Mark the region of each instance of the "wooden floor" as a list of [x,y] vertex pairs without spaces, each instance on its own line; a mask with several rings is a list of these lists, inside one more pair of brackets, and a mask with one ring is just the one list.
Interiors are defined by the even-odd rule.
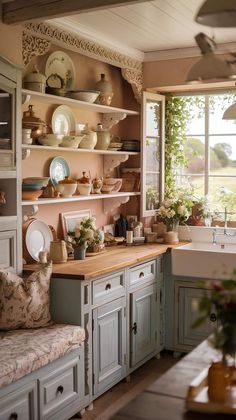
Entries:
[[123,381],[118,384],[94,401],[94,409],[91,411],[86,410],[82,420],[108,420],[119,410],[131,400],[135,397],[177,362],[177,360],[173,358],[172,353],[164,352],[159,360],[154,358],[131,374],[131,380],[129,384]]

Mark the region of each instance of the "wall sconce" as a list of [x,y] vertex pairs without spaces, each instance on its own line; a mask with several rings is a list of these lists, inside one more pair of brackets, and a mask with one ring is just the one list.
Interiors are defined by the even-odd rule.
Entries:
[[193,65],[188,74],[186,82],[192,84],[213,81],[225,80],[232,79],[236,79],[236,70],[232,65],[232,63],[215,55],[214,51],[217,47],[213,39],[212,39],[203,33],[198,33],[195,37],[196,42],[202,53],[202,58],[198,62]]
[[206,0],[200,8],[195,18],[195,21],[203,25],[214,27],[236,27],[236,4],[235,0]]

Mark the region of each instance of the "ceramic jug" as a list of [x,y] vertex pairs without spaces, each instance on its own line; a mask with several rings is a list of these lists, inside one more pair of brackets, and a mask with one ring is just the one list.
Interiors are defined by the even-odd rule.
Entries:
[[67,260],[67,250],[65,241],[61,240],[57,240],[55,241],[51,241],[50,244],[49,258],[51,259],[53,263],[65,263]]
[[107,80],[105,74],[100,74],[101,78],[95,85],[97,90],[101,92],[96,100],[96,103],[103,105],[107,105],[107,106],[111,105],[111,103],[113,96],[113,92],[111,83]]
[[110,144],[111,138],[110,132],[107,130],[103,129],[103,127],[101,123],[100,123],[98,124],[97,125],[97,131],[96,129],[97,137],[97,142],[94,149],[107,150]]
[[97,142],[97,134],[96,132],[89,129],[88,124],[86,124],[84,130],[81,131],[81,134],[84,135],[79,145],[79,148],[86,149],[94,149],[95,146]]

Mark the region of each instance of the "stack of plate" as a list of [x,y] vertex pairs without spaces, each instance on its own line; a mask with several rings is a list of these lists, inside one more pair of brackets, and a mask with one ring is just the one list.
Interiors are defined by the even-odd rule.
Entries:
[[122,148],[122,144],[123,146],[122,142],[111,142],[108,148],[108,150],[115,151],[121,150]]
[[134,151],[139,152],[140,150],[140,141],[138,140],[123,140],[122,143],[123,143],[122,150],[129,151]]

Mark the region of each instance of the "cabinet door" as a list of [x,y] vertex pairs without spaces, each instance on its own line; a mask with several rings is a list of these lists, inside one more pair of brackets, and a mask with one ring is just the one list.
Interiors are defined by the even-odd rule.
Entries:
[[0,269],[8,270],[9,271],[15,271],[16,269],[16,231],[3,231],[5,232],[0,232]]
[[164,113],[165,97],[163,96],[147,92],[143,92],[142,111],[142,195],[141,193],[142,201],[142,215],[143,217],[155,215],[155,210],[158,208],[159,204],[163,197],[164,181]]
[[157,285],[151,285],[130,294],[130,305],[131,311],[130,322],[131,320],[130,330],[131,340],[130,338],[131,348],[131,367],[135,366],[153,352],[154,352],[157,347],[157,328],[158,324],[157,319]]
[[97,396],[117,382],[125,375],[126,369],[125,361],[126,357],[126,333],[125,310],[125,297],[122,297],[93,310],[93,370],[94,374],[93,378],[94,384],[94,395]]
[[199,288],[192,283],[184,282],[176,282],[176,297],[178,300],[176,308],[176,318],[177,326],[176,330],[177,334],[177,345],[185,346],[187,350],[197,345],[202,341],[207,338],[216,326],[216,313],[213,311],[209,319],[203,325],[198,328],[192,328],[193,323],[198,319],[200,315],[199,310],[199,303],[201,299],[207,290]]

